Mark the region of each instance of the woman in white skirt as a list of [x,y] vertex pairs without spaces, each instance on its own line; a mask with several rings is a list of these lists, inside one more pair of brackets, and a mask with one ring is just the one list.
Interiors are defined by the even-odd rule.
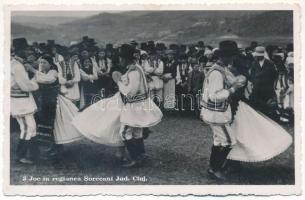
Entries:
[[201,112],[201,116],[204,121],[210,125],[213,131],[213,144],[211,156],[209,173],[215,177],[221,179],[225,179],[224,168],[226,159],[238,161],[253,162],[264,161],[272,158],[285,151],[292,144],[292,137],[281,127],[269,118],[258,112],[246,104],[243,100],[243,87],[246,83],[245,78],[241,73],[242,69],[237,67],[233,61],[234,56],[238,54],[237,45],[234,41],[224,41],[219,44],[219,49],[216,53],[220,59],[210,70],[204,83],[203,89],[204,93],[202,102],[203,106]]
[[44,143],[43,147],[44,146],[48,146],[50,147],[47,152],[47,158],[51,158],[57,160],[61,148],[60,144],[64,144],[72,142],[79,140],[83,138],[78,132],[71,124],[72,119],[78,110],[72,101],[61,95],[59,91],[58,72],[57,66],[54,63],[52,57],[48,55],[45,55],[40,58],[39,71],[33,68],[29,69],[35,74],[34,78],[37,82],[39,86],[39,100],[39,110],[37,114],[38,123],[37,134],[38,132],[37,140]]
[[141,66],[135,64],[134,54],[136,50],[129,45],[124,44],[121,49],[120,56],[122,64],[127,67],[127,71],[123,76],[118,72],[114,72],[112,76],[119,88],[119,92],[112,97],[101,100],[84,110],[84,111],[74,118],[73,123],[76,128],[86,137],[98,143],[118,147],[119,151],[125,145],[128,151],[130,159],[127,163],[123,163],[123,167],[134,167],[141,163],[143,153],[145,152],[143,138],[143,128],[153,126],[161,122],[162,114],[160,110],[149,97],[147,83],[144,72]]

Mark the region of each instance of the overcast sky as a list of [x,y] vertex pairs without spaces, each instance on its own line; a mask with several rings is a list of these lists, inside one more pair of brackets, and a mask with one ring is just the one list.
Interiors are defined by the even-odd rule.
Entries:
[[[12,16],[46,16],[50,17],[55,16],[62,16],[85,17],[98,14],[99,13],[104,12],[102,11],[13,11],[12,14]],[[119,11],[106,11],[109,12],[121,12]]]

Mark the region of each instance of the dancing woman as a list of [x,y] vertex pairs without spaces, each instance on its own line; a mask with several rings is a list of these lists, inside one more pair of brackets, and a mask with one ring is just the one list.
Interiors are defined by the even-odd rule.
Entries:
[[215,52],[219,58],[217,62],[209,71],[203,85],[203,92],[201,116],[204,121],[209,124],[213,132],[213,143],[210,160],[210,167],[208,173],[219,179],[225,179],[224,173],[224,165],[227,158],[234,160],[253,162],[266,160],[271,158],[286,150],[292,142],[291,136],[282,128],[270,119],[254,110],[244,102],[242,100],[243,88],[246,83],[246,79],[236,67],[233,62],[234,58],[238,53],[237,43],[233,41],[224,41],[219,43],[219,49]]
[[37,140],[46,144],[49,148],[46,157],[57,160],[61,147],[62,146],[58,144],[63,144],[73,142],[78,140],[82,138],[82,137],[71,124],[72,118],[77,112],[77,107],[72,103],[73,102],[60,94],[60,87],[58,79],[58,68],[54,63],[52,57],[48,55],[44,55],[40,58],[39,71],[33,68],[29,69],[35,74],[34,80],[35,79],[39,86],[39,103],[38,101],[39,108],[37,114],[37,120],[38,124],[37,131]]
[[112,97],[101,100],[89,107],[73,119],[73,125],[86,137],[98,143],[118,147],[120,150],[125,145],[128,151],[130,159],[127,163],[123,163],[123,167],[131,167],[138,166],[141,162],[142,156],[145,151],[143,139],[143,127],[150,127],[155,125],[161,121],[162,115],[160,110],[149,97],[147,83],[143,69],[137,64],[136,64],[134,55],[137,51],[129,45],[124,44],[121,49],[120,56],[121,62],[126,68],[126,72],[123,76],[118,72],[114,72],[112,76],[119,88],[119,92]]

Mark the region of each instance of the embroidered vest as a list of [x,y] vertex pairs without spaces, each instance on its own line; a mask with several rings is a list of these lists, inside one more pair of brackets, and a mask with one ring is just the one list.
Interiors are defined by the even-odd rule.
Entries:
[[132,96],[128,95],[127,96],[123,95],[123,102],[126,103],[133,103],[142,101],[148,98],[149,96],[148,91],[148,87],[144,71],[143,70],[140,65],[135,64],[137,65],[133,65],[129,66],[129,68],[127,72],[128,73],[132,71],[138,71],[140,75],[140,85],[136,94]]
[[209,110],[214,111],[220,112],[224,112],[228,109],[229,103],[229,99],[226,99],[228,100],[217,102],[219,101],[212,101],[212,100],[208,98],[208,91],[206,86],[209,84],[210,84],[208,80],[209,75],[214,71],[218,71],[222,74],[223,78],[223,81],[224,89],[228,89],[230,86],[230,85],[229,81],[228,81],[223,67],[218,64],[220,63],[216,63],[208,72],[206,78],[203,85],[203,90],[202,88],[203,94],[201,104],[201,106]]
[[76,62],[78,61],[74,61],[68,60],[70,61],[60,62],[59,63],[62,69],[63,75],[63,77],[67,80],[71,80],[73,79],[75,75],[74,66],[75,62]]

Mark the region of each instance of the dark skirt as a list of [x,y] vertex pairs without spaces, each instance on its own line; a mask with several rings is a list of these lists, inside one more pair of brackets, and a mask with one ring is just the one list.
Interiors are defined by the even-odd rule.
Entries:
[[38,104],[38,111],[36,116],[37,124],[37,140],[44,143],[54,143],[54,124],[56,113],[57,99],[59,92],[59,86],[55,86],[51,87],[48,87],[40,89],[39,93]]

